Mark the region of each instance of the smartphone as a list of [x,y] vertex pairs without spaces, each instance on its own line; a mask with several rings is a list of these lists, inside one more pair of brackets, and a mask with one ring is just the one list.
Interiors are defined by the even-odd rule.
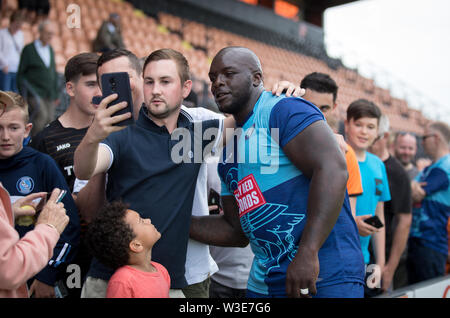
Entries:
[[371,217],[364,220],[364,222],[368,223],[368,224],[373,226],[378,229],[384,226],[383,224],[377,215],[375,215]]
[[[108,107],[117,104],[121,102],[126,101],[128,106],[114,114],[115,115],[120,115],[129,112],[133,115],[133,103],[131,91],[130,84],[129,76],[127,72],[115,72],[113,73],[104,73],[101,77],[102,96],[94,96],[92,99],[92,103],[97,105],[100,104],[101,100],[106,97],[113,94],[118,94],[118,98],[106,106]],[[125,126],[132,124],[134,121],[133,116],[114,125]]]
[[65,195],[66,195],[67,191],[65,190],[61,190],[61,191],[58,197],[57,198],[56,203],[57,203],[61,202]]
[[213,205],[217,205],[218,207],[217,209],[213,210],[210,211],[210,214],[218,214],[220,213],[221,203],[220,198],[220,194],[213,189],[210,189],[210,190],[208,198],[208,204],[209,206]]
[[55,298],[64,298],[68,296],[68,291],[62,280],[60,280],[55,283],[54,291],[55,289]]

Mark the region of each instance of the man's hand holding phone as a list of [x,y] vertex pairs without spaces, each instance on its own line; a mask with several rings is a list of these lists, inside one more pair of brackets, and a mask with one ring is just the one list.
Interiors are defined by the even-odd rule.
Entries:
[[365,220],[368,219],[372,218],[372,215],[359,215],[361,216],[356,216],[355,221],[357,225],[360,237],[361,236],[367,236],[372,235],[380,231],[380,229],[366,222]]
[[103,140],[107,137],[113,132],[119,131],[127,127],[114,125],[124,120],[131,118],[132,114],[129,112],[123,114],[117,115],[113,115],[118,111],[123,109],[127,107],[127,102],[121,102],[112,106],[108,107],[108,104],[112,102],[118,98],[118,94],[113,94],[104,98],[100,103],[97,109],[93,122],[88,130],[87,134],[89,134],[90,141],[98,143]]

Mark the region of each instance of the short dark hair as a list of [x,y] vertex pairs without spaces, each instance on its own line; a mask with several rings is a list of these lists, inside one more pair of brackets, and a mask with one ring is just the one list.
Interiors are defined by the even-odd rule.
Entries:
[[124,56],[128,58],[130,65],[136,72],[139,77],[142,73],[142,68],[141,63],[138,57],[132,52],[126,49],[122,48],[118,48],[103,53],[99,58],[97,62],[97,71],[96,69],[98,81],[99,80],[100,81],[98,77],[98,68],[107,62],[120,57]]
[[115,270],[128,264],[129,258],[129,244],[136,236],[131,227],[126,223],[125,218],[128,205],[120,201],[116,201],[104,206],[98,213],[90,225],[89,223],[87,234],[87,245],[93,256],[97,258],[101,263]]
[[347,110],[347,121],[353,120],[357,120],[364,117],[375,118],[379,121],[382,113],[379,107],[374,103],[365,99],[358,99],[350,104]]
[[333,95],[333,101],[335,102],[337,98],[338,87],[336,83],[328,74],[316,72],[314,72],[305,76],[301,82],[300,87],[304,89],[310,89],[317,92],[322,93],[328,93]]
[[74,56],[69,59],[65,67],[64,74],[66,82],[72,81],[74,82],[78,81],[81,76],[85,76],[93,74],[96,74],[97,63],[99,56],[95,53],[91,53],[85,52],[87,53],[81,53]]
[[152,52],[146,59],[144,63],[143,70],[151,61],[168,60],[172,60],[176,63],[179,76],[182,84],[183,83],[190,79],[190,75],[189,66],[188,62],[184,55],[177,51],[172,49],[160,49]]

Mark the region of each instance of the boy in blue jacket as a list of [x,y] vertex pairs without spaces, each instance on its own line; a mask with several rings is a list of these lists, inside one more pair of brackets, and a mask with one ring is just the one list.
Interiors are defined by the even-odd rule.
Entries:
[[[30,147],[23,147],[23,141],[30,133],[32,125],[29,121],[28,106],[22,97],[16,93],[0,91],[0,132],[0,180],[8,191],[11,197],[12,202],[31,193],[40,192],[50,192],[55,188],[64,189],[70,193],[67,183],[53,159],[49,156],[39,152]],[[70,220],[66,228],[62,234],[53,252],[53,256],[46,267],[36,275],[31,284],[30,293],[36,297],[55,297],[55,283],[61,278],[66,265],[70,263],[75,254],[79,239],[79,218],[74,201],[71,195],[66,195],[62,200]],[[21,237],[34,228],[33,220],[26,220],[16,219],[16,229]]]

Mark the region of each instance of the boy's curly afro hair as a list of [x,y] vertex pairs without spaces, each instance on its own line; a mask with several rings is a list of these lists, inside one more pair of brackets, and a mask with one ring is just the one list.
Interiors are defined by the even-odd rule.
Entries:
[[97,258],[101,263],[115,270],[128,264],[129,256],[129,244],[135,237],[133,230],[125,221],[125,217],[128,206],[122,202],[118,201],[106,205],[102,208],[88,227],[87,234],[87,244],[93,256]]

